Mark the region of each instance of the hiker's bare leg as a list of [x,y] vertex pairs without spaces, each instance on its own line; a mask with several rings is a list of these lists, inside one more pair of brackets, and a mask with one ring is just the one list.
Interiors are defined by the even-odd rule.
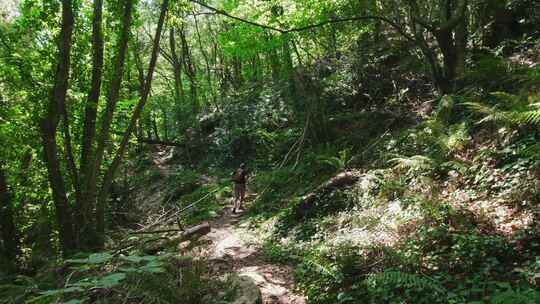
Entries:
[[234,196],[233,209],[233,213],[238,209],[239,201],[241,196],[240,195],[239,187],[236,183],[234,186]]
[[243,209],[243,207],[242,205],[244,201],[245,197],[245,192],[246,190],[245,185],[242,185],[239,192],[239,209]]

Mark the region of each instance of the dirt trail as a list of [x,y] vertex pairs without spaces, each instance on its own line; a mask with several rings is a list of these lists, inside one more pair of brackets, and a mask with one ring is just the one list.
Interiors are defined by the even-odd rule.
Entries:
[[[292,273],[291,267],[269,263],[263,257],[257,246],[246,241],[248,239],[259,239],[259,237],[244,224],[240,223],[241,214],[231,214],[231,205],[224,208],[216,219],[210,223],[212,229],[210,233],[200,239],[198,243],[207,245],[196,248],[196,255],[201,255],[209,261],[213,275],[218,276],[232,272],[252,278],[261,291],[263,298],[263,304],[306,304],[304,297],[294,292]],[[161,149],[154,154],[153,162],[163,177],[171,176],[172,170],[167,163],[173,156],[173,149]]]
[[305,298],[293,291],[292,269],[290,267],[268,263],[262,256],[259,249],[254,245],[247,243],[246,239],[250,233],[253,238],[253,233],[249,231],[245,225],[240,223],[241,215],[230,213],[230,207],[226,207],[215,221],[211,223],[212,231],[202,239],[208,243],[204,250],[207,257],[211,265],[213,272],[217,275],[233,272],[250,277],[258,286],[262,292],[264,304],[306,304]]

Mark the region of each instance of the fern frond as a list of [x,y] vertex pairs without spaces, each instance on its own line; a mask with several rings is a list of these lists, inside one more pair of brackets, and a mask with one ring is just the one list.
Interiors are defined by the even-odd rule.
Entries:
[[520,96],[515,95],[500,91],[495,91],[497,92],[492,92],[489,94],[493,96],[498,99],[496,100],[502,101],[506,103],[511,105],[513,104],[515,104],[513,105],[522,103]]
[[340,280],[340,276],[338,272],[334,271],[329,267],[325,266],[313,259],[306,259],[306,264],[310,267],[311,267],[322,275],[325,275],[331,277],[336,280]]
[[519,112],[513,113],[513,117],[512,121],[517,125],[522,125],[526,124],[531,125],[540,125],[540,109],[528,111],[523,112]]
[[530,105],[524,109],[517,109],[504,111],[497,108],[496,106],[490,107],[480,103],[474,102],[468,102],[463,104],[473,111],[484,115],[484,117],[478,122],[479,124],[487,122],[491,122],[516,126],[531,125],[540,125],[540,109],[536,109],[536,104]]
[[403,169],[424,170],[432,169],[434,166],[434,161],[430,158],[425,156],[419,155],[408,157],[398,157],[394,158],[389,161],[390,163],[394,163],[395,168]]
[[523,155],[534,159],[540,160],[540,143],[536,143],[536,144],[529,145],[520,151]]
[[436,281],[426,276],[421,276],[421,275],[405,273],[400,271],[385,271],[385,272],[373,274],[369,275],[365,281],[368,285],[373,287],[382,285],[387,286],[403,287],[417,289],[426,290],[430,290],[442,294],[446,293],[446,290]]

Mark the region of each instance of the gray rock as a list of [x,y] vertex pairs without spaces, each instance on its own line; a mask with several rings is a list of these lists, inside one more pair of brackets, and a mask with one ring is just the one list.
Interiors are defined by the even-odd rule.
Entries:
[[262,295],[260,290],[253,280],[247,276],[239,276],[235,274],[229,278],[230,285],[236,290],[234,301],[233,299],[232,304],[263,304]]

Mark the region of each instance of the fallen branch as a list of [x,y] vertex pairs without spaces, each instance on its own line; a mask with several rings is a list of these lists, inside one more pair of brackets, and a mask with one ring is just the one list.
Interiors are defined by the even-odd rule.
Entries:
[[[142,249],[145,253],[150,254],[154,254],[164,249],[178,244],[183,241],[195,239],[199,238],[204,235],[208,234],[211,230],[211,225],[207,222],[203,223],[195,226],[185,230],[184,231],[175,229],[171,229],[170,231],[153,231],[153,233],[158,233],[175,232],[182,231],[182,233],[177,236],[173,237],[164,237],[164,236],[143,240],[138,240],[125,245],[119,247],[114,250],[114,255],[117,255],[125,251],[134,247],[139,246],[143,247],[148,244],[156,242],[160,243]],[[133,234],[140,234],[143,232],[134,232]]]
[[179,232],[184,231],[181,229],[168,229],[164,230],[160,230],[142,231],[136,231],[129,233],[132,234],[155,234],[166,233],[175,232]]
[[147,248],[143,248],[143,251],[147,254],[154,254],[165,249],[165,248],[170,247],[176,246],[180,243],[187,240],[192,240],[197,239],[211,232],[211,228],[208,222],[204,223],[191,228],[187,229],[178,236],[176,237],[164,239],[164,240],[154,245]]

